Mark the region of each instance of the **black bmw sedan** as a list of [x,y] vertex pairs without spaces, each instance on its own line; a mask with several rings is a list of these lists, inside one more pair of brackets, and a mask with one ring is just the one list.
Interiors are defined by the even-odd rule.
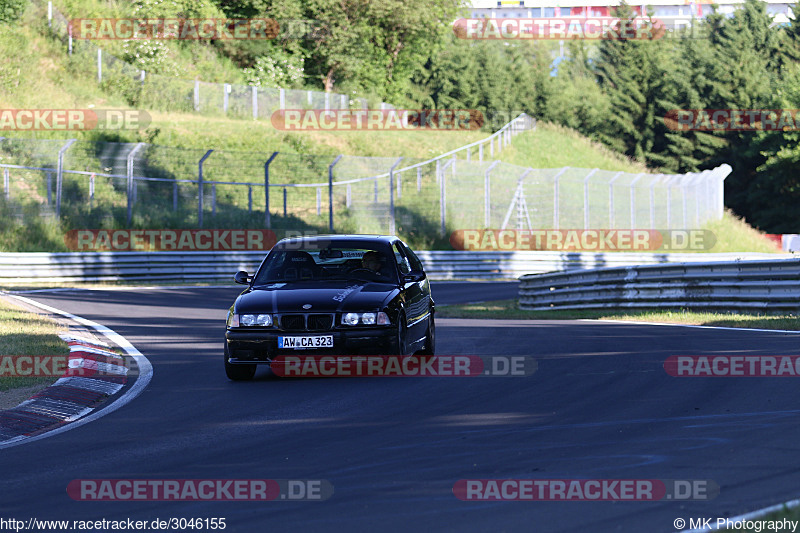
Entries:
[[275,357],[288,354],[383,355],[434,354],[435,340],[434,306],[429,283],[420,260],[405,243],[393,236],[322,235],[311,237],[281,240],[274,246],[253,276],[242,270],[234,276],[235,282],[248,285],[228,311],[224,357],[226,375],[233,380],[247,380],[253,378],[258,364],[270,364]]

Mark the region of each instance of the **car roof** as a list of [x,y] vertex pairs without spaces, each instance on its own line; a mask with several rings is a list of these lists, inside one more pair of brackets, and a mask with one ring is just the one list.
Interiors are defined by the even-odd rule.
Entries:
[[314,245],[323,242],[327,244],[344,244],[348,245],[369,244],[380,244],[389,246],[399,239],[395,236],[387,235],[370,235],[348,234],[332,234],[330,235],[314,235],[281,239],[275,246],[290,244],[309,245]]

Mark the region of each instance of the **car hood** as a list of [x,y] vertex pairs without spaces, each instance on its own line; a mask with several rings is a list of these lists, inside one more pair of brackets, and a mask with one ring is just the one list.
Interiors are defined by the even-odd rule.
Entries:
[[[254,287],[238,297],[235,306],[235,313],[270,313],[305,312],[314,313],[373,310],[381,308],[399,292],[398,286],[391,284],[348,280],[350,281],[308,282],[299,282],[277,283]],[[302,309],[307,304],[312,306],[308,309]]]

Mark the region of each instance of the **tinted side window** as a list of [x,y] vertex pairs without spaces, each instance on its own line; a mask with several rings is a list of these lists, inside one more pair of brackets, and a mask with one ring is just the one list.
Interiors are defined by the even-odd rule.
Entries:
[[399,245],[399,243],[395,243],[393,249],[398,268],[401,274],[406,274],[411,271],[411,267],[408,260],[405,255],[405,253]]
[[423,270],[423,266],[421,262],[414,252],[406,245],[403,243],[398,243],[404,251],[412,269],[420,271]]

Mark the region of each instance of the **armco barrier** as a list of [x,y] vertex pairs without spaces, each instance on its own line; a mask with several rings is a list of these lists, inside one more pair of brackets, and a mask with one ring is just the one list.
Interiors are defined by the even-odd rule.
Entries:
[[680,263],[609,268],[582,271],[521,276],[519,305],[521,309],[532,310],[628,308],[693,308],[713,310],[769,310],[792,311],[800,310],[800,259],[779,259],[742,261]]
[[[253,273],[265,256],[265,252],[95,252],[87,253],[0,253],[0,283],[108,281],[182,281],[186,282],[229,281],[238,269]],[[418,253],[431,279],[437,280],[460,279],[515,279],[524,274],[558,271],[669,262],[774,258],[775,254],[669,254],[538,252],[534,251],[502,252],[423,251]]]

